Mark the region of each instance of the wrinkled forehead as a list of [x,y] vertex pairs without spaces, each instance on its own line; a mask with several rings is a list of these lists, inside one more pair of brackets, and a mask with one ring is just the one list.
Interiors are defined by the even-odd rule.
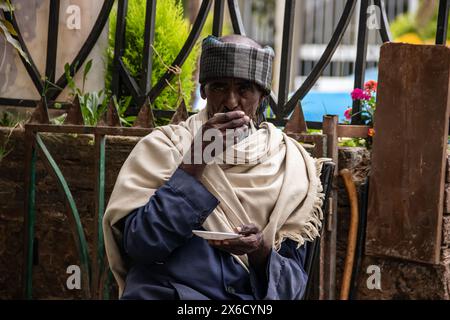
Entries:
[[265,91],[259,84],[254,81],[249,80],[235,77],[215,77],[217,78],[212,78],[207,80],[204,84],[206,86],[227,86],[225,87],[232,86],[238,86],[236,87],[243,86],[253,86],[254,88],[262,93],[266,92]]

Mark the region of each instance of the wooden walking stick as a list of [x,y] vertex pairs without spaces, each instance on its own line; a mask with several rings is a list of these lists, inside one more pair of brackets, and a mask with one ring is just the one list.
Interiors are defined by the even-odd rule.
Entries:
[[354,263],[357,239],[357,235],[359,219],[358,208],[358,201],[356,189],[351,173],[348,169],[343,169],[338,173],[342,176],[347,193],[349,198],[351,213],[350,220],[350,225],[348,235],[347,251],[346,255],[344,268],[341,287],[340,294],[340,300],[348,300],[349,296],[350,285],[352,277],[352,272]]

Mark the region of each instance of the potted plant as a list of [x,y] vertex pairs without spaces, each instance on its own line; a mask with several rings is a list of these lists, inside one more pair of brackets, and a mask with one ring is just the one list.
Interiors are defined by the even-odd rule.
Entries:
[[361,118],[364,124],[370,126],[368,130],[368,136],[365,140],[365,144],[368,149],[371,148],[373,136],[375,135],[375,131],[373,127],[375,119],[376,102],[377,82],[378,81],[370,80],[364,84],[364,89],[356,88],[351,92],[351,96],[353,101],[360,101],[361,109],[358,113],[352,114],[352,108],[348,106],[344,113],[345,119],[344,123],[350,123],[352,117],[358,114],[361,114]]

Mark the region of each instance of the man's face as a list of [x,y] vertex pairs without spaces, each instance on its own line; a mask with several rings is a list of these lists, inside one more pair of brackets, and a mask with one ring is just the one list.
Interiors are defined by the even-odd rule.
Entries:
[[235,111],[239,110],[244,112],[249,118],[254,118],[258,107],[263,99],[263,93],[256,84],[247,80],[232,78],[222,78],[208,81],[205,85],[201,93],[203,98],[207,99],[208,116],[212,116],[216,113],[224,113],[230,111]]

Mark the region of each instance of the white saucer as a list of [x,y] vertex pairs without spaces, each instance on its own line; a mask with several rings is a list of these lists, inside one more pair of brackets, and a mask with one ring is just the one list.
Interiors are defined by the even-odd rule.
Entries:
[[198,230],[193,230],[192,232],[196,235],[203,238],[207,240],[219,240],[232,239],[237,238],[241,236],[240,234],[223,232],[217,232]]

